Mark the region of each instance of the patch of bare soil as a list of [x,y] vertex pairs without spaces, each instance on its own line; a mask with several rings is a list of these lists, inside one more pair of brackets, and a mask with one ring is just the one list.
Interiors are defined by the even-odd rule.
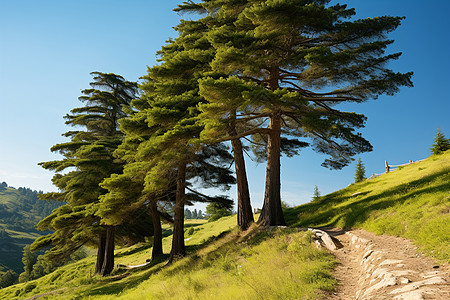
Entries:
[[339,262],[334,274],[340,283],[337,290],[327,295],[325,299],[338,300],[349,300],[353,299],[362,300],[376,299],[413,300],[432,299],[450,300],[450,269],[448,265],[440,265],[434,260],[419,253],[410,240],[398,237],[385,235],[378,236],[372,233],[362,230],[352,230],[346,231],[338,229],[324,229],[329,234],[338,240],[344,247],[332,251]]

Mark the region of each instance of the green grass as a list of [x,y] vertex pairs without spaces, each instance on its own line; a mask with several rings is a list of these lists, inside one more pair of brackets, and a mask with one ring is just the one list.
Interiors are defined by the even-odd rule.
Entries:
[[[261,231],[256,225],[246,232],[240,232],[236,226],[236,216],[231,216],[209,223],[190,221],[187,225],[186,235],[187,257],[168,266],[166,261],[155,262],[151,265],[136,269],[128,270],[119,269],[114,271],[113,275],[105,278],[91,276],[95,263],[95,257],[89,257],[74,263],[61,267],[54,272],[39,279],[0,290],[0,299],[27,299],[35,295],[56,291],[55,293],[39,299],[200,299],[321,299],[321,290],[331,290],[337,284],[330,274],[335,262],[333,256],[322,250],[317,249],[311,242],[311,235],[307,232],[298,232],[294,230]],[[151,254],[151,248],[144,244],[116,250],[116,263],[130,265],[142,264]],[[171,239],[170,235],[163,240],[165,252],[169,252]],[[193,232],[187,233],[190,228],[194,228]]]
[[399,170],[385,174],[372,180],[350,185],[349,187],[322,197],[318,200],[286,211],[286,219],[290,226],[328,226],[360,228],[380,234],[386,233],[411,239],[427,254],[441,260],[450,261],[450,188],[450,150],[440,155],[434,155],[422,162],[404,166]]

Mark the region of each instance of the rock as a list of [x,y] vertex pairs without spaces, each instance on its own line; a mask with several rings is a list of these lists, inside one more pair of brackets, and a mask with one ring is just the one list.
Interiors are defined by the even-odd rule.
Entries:
[[333,250],[333,251],[343,247],[337,240],[332,238],[329,234],[324,231],[317,229],[310,229],[315,236],[326,249]]
[[404,277],[400,277],[399,280],[398,280],[400,284],[407,284],[411,282],[411,280],[408,280],[410,279]]
[[392,298],[395,300],[421,300],[425,299],[424,296],[425,294],[432,295],[436,295],[434,294],[438,291],[436,289],[426,288],[423,288],[403,293]]
[[364,254],[362,258],[363,260],[369,257],[373,252],[373,250],[370,250],[368,251]]
[[424,300],[422,293],[419,291],[413,291],[405,293],[396,296],[392,299],[397,300]]
[[387,259],[385,260],[379,264],[381,266],[386,265],[390,265],[399,264],[403,262],[403,260]]
[[435,276],[437,277],[432,277],[421,282],[425,285],[433,285],[444,284],[448,283],[441,277],[439,277]]
[[433,277],[420,281],[411,283],[401,288],[396,289],[392,291],[391,290],[391,294],[397,294],[409,292],[420,288],[424,286],[425,285],[433,285],[446,284],[446,282],[443,278],[439,277]]
[[391,276],[388,275],[379,282],[370,287],[364,292],[363,297],[363,298],[369,295],[377,290],[387,287],[396,285],[396,278],[391,273]]
[[410,270],[395,270],[390,273],[392,273],[396,276],[405,276],[410,275],[416,273],[417,273],[417,272]]

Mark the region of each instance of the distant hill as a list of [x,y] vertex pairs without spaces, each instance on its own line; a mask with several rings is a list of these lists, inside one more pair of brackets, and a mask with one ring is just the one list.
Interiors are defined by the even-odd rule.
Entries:
[[38,237],[44,233],[37,230],[35,226],[39,221],[51,213],[53,210],[62,204],[58,202],[49,202],[37,199],[39,192],[26,188],[17,188],[10,187],[4,182],[0,184],[0,266],[13,270],[20,274],[23,270],[22,259],[22,251],[24,246],[31,243]]

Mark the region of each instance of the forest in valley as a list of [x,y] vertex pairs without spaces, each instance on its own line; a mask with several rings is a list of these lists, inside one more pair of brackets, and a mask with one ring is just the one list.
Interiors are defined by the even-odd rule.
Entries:
[[19,274],[24,271],[22,259],[24,246],[31,244],[37,237],[50,232],[42,232],[36,229],[36,224],[45,217],[49,215],[56,208],[62,205],[62,203],[51,201],[50,202],[39,200],[38,196],[43,191],[36,191],[23,187],[16,188],[8,186],[5,181],[0,184],[0,288],[13,284],[18,278]]
[[[96,250],[96,261],[94,275],[109,276],[115,268],[115,248],[151,242],[151,261],[165,259],[169,265],[186,255],[185,234],[185,219],[230,215],[235,204],[239,229],[243,232],[256,222],[261,228],[286,225],[281,198],[280,161],[282,156],[293,157],[306,146],[325,156],[322,166],[339,170],[352,162],[357,155],[372,150],[370,142],[361,135],[366,119],[365,115],[338,109],[340,103],[359,103],[385,95],[394,95],[403,87],[412,87],[412,72],[402,73],[389,69],[389,63],[399,58],[401,53],[386,52],[393,41],[387,35],[401,25],[402,17],[387,16],[355,20],[355,9],[328,1],[237,1],[205,0],[181,2],[174,10],[182,15],[195,15],[193,19],[181,20],[175,28],[179,36],[166,42],[158,52],[158,64],[150,66],[139,82],[129,81],[117,73],[91,72],[92,80],[81,93],[79,106],[72,109],[64,118],[69,129],[63,134],[67,141],[52,146],[51,151],[60,155],[59,159],[39,163],[42,167],[55,173],[52,181],[58,192],[40,193],[18,189],[42,200],[28,204],[37,216],[46,216],[38,222],[37,229],[45,234],[37,238],[27,251],[46,251],[40,258],[42,267],[38,275],[26,267],[21,282],[36,278],[69,261],[86,246]],[[255,220],[251,204],[244,155],[267,164],[263,205],[259,217]],[[163,253],[163,224],[170,224],[173,236],[170,253]],[[8,212],[7,221],[18,229],[28,225],[20,221],[14,212]],[[208,203],[206,212],[193,211],[186,208],[196,203]],[[232,185],[238,186],[236,203],[226,194]],[[220,191],[213,195],[203,192],[209,189]],[[64,203],[46,206],[38,203]]]

